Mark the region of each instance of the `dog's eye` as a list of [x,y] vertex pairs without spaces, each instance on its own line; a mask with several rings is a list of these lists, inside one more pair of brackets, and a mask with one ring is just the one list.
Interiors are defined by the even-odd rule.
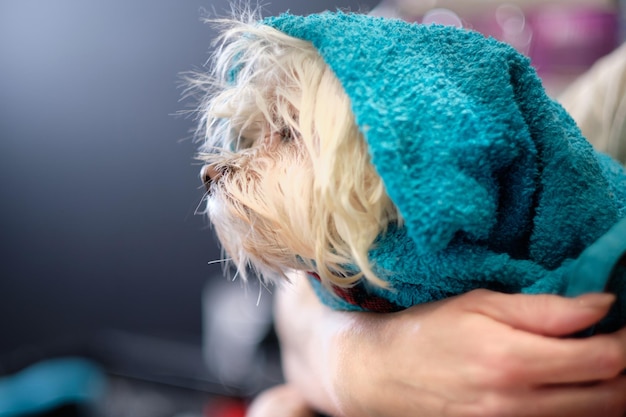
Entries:
[[248,149],[252,147],[254,143],[254,140],[246,137],[240,136],[238,139],[236,148],[239,150]]
[[290,142],[293,140],[293,133],[291,129],[287,127],[285,127],[279,130],[270,132],[265,136],[263,143],[270,146],[278,146],[278,145]]

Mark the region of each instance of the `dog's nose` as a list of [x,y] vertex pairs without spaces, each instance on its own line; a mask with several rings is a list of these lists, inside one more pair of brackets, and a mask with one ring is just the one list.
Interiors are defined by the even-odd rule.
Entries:
[[217,180],[221,176],[221,172],[216,169],[214,164],[206,165],[202,167],[200,175],[203,183],[208,190],[213,182]]

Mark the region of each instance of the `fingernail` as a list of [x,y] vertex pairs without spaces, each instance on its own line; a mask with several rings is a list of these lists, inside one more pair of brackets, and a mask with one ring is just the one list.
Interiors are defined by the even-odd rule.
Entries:
[[590,308],[597,308],[606,307],[614,302],[616,298],[614,294],[606,293],[590,293],[577,297],[578,302],[581,307]]

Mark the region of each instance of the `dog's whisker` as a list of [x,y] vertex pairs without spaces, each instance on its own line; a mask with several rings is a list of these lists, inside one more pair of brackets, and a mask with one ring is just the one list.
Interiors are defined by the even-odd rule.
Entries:
[[206,214],[206,209],[201,209],[201,206],[205,203],[209,196],[209,192],[207,190],[203,196],[200,201],[197,205],[194,211],[194,215],[202,215]]
[[234,283],[240,274],[241,269],[237,268],[235,273],[230,280]]
[[259,287],[257,300],[256,302],[256,306],[259,307],[261,302],[262,293],[264,288],[268,293],[272,294],[272,292],[268,286],[266,284],[264,280],[260,279],[259,281],[260,283]]
[[232,258],[226,258],[224,259],[220,259],[207,262],[207,265],[210,265],[222,263],[227,263],[232,261]]
[[258,294],[256,304],[257,308],[260,304],[261,300],[262,288],[264,287],[260,286],[259,287]]

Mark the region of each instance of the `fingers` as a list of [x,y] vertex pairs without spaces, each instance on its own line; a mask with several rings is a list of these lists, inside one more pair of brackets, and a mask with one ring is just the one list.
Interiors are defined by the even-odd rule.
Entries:
[[557,339],[525,334],[516,340],[515,344],[510,345],[510,352],[500,348],[500,358],[491,359],[493,366],[491,372],[497,376],[491,379],[501,386],[512,385],[523,383],[531,386],[557,384],[587,383],[594,381],[613,379],[626,368],[626,330],[622,330],[613,334],[607,335],[599,335],[585,339]]
[[522,294],[512,295],[480,290],[474,292],[474,296],[465,301],[469,302],[475,297],[474,311],[484,314],[502,323],[520,330],[548,336],[567,336],[587,328],[596,323],[606,315],[611,305],[615,300],[615,295],[603,293],[593,293],[574,298],[567,298],[550,295],[526,295]]
[[288,385],[279,385],[279,386],[269,389],[259,395],[253,402],[248,410],[246,417],[314,417],[315,413],[309,408],[304,399],[295,389]]
[[473,360],[478,366],[473,369],[479,374],[474,378],[481,387],[518,387],[522,385],[533,387],[557,384],[588,383],[616,378],[626,367],[626,329],[610,334],[581,339],[554,337],[568,335],[590,326],[598,321],[605,315],[614,299],[613,295],[601,294],[590,294],[572,299],[547,295],[508,295],[478,290],[474,295],[466,300],[467,308],[482,316],[492,318],[505,327],[501,332],[493,330],[481,338],[481,354]]
[[483,405],[482,416],[496,416],[513,415],[519,417],[587,417],[599,416],[606,417],[622,417],[626,411],[626,376],[589,386],[577,386],[555,387],[534,391],[518,392],[511,396],[488,400]]
[[508,394],[496,395],[485,395],[472,404],[456,403],[448,404],[445,408],[445,415],[449,416],[480,417],[512,416],[519,417],[622,417],[626,412],[626,377],[622,377],[592,386],[579,386],[557,387],[539,390],[519,391],[512,391]]
[[563,383],[596,381],[614,378],[626,369],[626,328],[613,334],[597,335],[587,339],[547,340],[554,346],[552,364],[553,373],[545,382],[550,383]]
[[[543,392],[536,401],[536,407],[541,407],[547,411],[544,415],[547,417],[574,417],[578,416],[583,417],[599,416],[608,417],[622,417],[626,411],[626,377],[621,377],[591,386],[583,386],[571,388],[567,387],[562,387],[545,390]],[[530,411],[527,416],[534,416]]]

